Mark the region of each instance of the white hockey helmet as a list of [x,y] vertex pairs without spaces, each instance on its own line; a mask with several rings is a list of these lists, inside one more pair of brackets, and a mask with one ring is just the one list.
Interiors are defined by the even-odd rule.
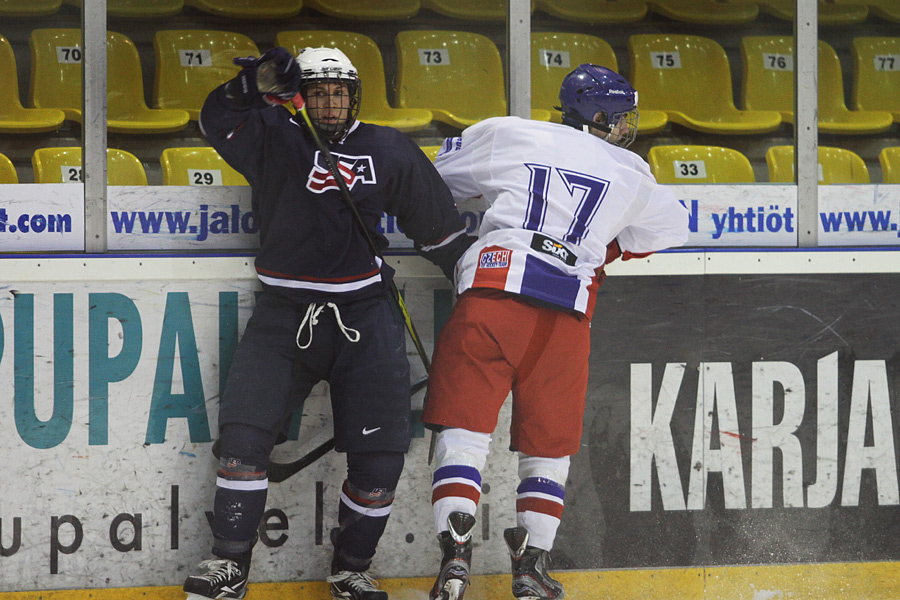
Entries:
[[307,47],[301,51],[297,58],[298,63],[301,68],[301,74],[304,80],[327,80],[358,81],[358,72],[346,55],[338,49],[334,48],[321,47],[317,48]]
[[350,108],[347,120],[339,127],[323,125],[312,119],[318,130],[331,140],[341,137],[354,123],[358,115],[361,96],[361,83],[356,69],[350,60],[341,50],[334,48],[321,47],[317,48],[307,47],[301,51],[297,58],[302,77],[301,92],[305,100],[307,99],[306,89],[309,84],[324,82],[346,83],[350,100]]

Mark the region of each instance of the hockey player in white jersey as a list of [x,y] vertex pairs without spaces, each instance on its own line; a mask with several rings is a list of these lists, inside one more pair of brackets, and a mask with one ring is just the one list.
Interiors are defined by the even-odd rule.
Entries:
[[438,433],[432,499],[435,522],[443,555],[439,574],[429,595],[432,600],[462,600],[468,582],[475,511],[480,496],[481,474],[502,403],[512,390],[511,446],[518,452],[517,526],[503,532],[511,555],[513,596],[520,599],[551,600],[564,597],[563,586],[548,575],[549,556],[562,513],[570,457],[579,449],[587,384],[591,318],[604,265],[618,257],[635,258],[687,242],[689,214],[670,190],[657,184],[646,162],[626,148],[636,137],[638,94],[623,77],[604,67],[583,63],[566,76],[559,90],[563,125],[506,117],[490,118],[466,129],[460,137],[447,139],[434,163],[457,200],[483,196],[487,206],[477,240],[457,262],[457,302],[437,341],[423,421]]

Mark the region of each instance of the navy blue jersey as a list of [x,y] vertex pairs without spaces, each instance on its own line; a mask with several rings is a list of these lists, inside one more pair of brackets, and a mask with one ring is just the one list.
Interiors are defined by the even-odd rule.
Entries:
[[[252,207],[259,226],[260,246],[255,265],[260,281],[304,302],[348,301],[385,292],[393,270],[374,255],[301,117],[282,107],[255,108],[244,105],[225,94],[227,83],[210,93],[200,115],[201,131],[223,158],[249,181],[252,191]],[[425,154],[406,136],[395,129],[357,122],[342,140],[328,144],[367,229],[381,250],[387,247],[387,239],[375,230],[384,212],[396,217],[399,227],[415,244],[416,249],[451,277],[454,265],[470,242],[449,190]]]

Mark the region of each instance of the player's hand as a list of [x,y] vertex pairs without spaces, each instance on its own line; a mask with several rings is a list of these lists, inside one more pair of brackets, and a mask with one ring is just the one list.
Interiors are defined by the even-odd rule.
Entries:
[[295,58],[288,50],[282,47],[276,47],[267,51],[260,58],[250,57],[242,57],[233,59],[234,64],[243,67],[238,76],[243,92],[248,95],[262,94],[268,101],[281,104],[286,103],[300,92],[301,76],[300,68]]
[[277,97],[281,100],[288,101],[300,92],[301,80],[301,69],[294,56],[286,49],[282,47],[276,47],[269,50],[260,57],[257,69],[257,85],[260,92]]

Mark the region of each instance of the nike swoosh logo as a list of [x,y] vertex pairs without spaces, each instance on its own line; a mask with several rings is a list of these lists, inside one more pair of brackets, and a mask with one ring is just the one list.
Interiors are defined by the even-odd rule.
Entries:
[[239,594],[239,589],[246,581],[240,581],[233,587],[228,586],[224,586],[220,589],[224,592],[235,594]]
[[363,435],[368,435],[377,431],[381,429],[381,427],[377,427],[372,429],[365,428],[361,431]]

